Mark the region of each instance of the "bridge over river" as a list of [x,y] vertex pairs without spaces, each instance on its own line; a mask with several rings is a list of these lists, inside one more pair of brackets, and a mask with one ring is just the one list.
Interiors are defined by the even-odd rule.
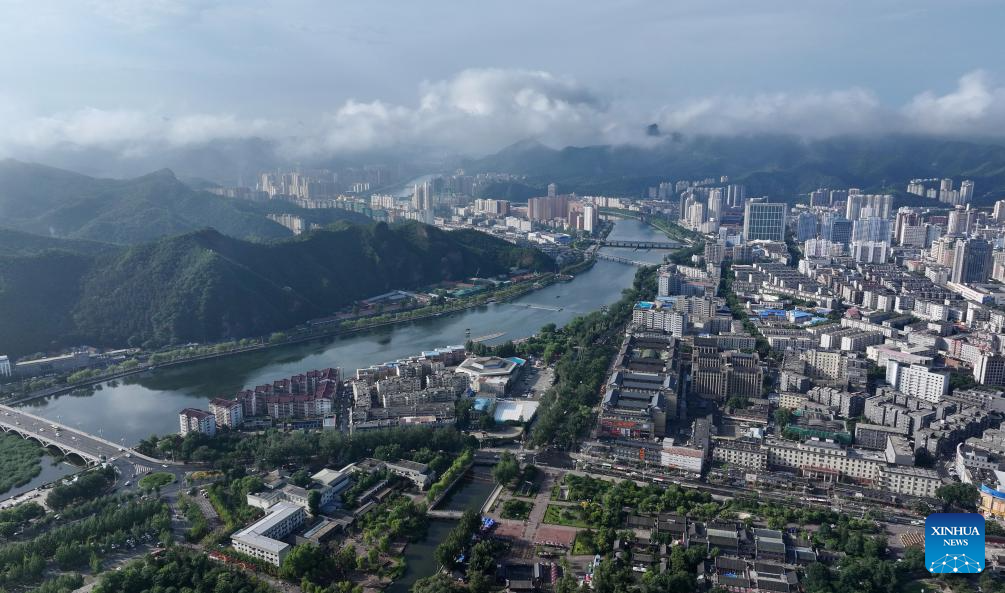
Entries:
[[596,242],[601,246],[610,247],[642,249],[678,249],[686,246],[684,244],[676,241],[647,241],[625,240],[604,240]]
[[17,434],[23,438],[35,440],[45,447],[50,447],[58,450],[64,455],[76,455],[91,466],[119,456],[129,456],[155,464],[164,464],[164,461],[148,457],[104,438],[8,406],[0,405],[0,428],[3,432]]

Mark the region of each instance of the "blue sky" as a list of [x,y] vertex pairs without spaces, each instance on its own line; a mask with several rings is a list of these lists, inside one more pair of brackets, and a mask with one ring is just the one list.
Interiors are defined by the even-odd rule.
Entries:
[[656,120],[666,128],[713,133],[776,131],[822,136],[842,132],[920,131],[933,133],[984,134],[1005,124],[1005,78],[1000,59],[1005,53],[1005,3],[984,1],[693,1],[441,1],[82,0],[78,1],[0,0],[0,130],[0,153],[16,153],[18,147],[65,143],[133,148],[154,141],[175,145],[250,135],[297,139],[300,150],[339,152],[403,142],[423,142],[471,153],[485,152],[530,135],[556,144],[636,140],[642,124]]

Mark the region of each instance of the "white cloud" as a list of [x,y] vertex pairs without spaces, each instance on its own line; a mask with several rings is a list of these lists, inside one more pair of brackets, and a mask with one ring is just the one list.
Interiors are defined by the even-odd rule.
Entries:
[[1001,135],[1005,121],[1005,88],[993,86],[988,75],[978,70],[961,77],[955,90],[941,96],[926,90],[901,107],[884,106],[871,91],[859,88],[822,92],[760,94],[749,96],[713,96],[664,107],[654,113],[640,113],[571,79],[540,71],[512,69],[469,69],[449,79],[422,83],[413,106],[378,101],[348,100],[330,112],[308,121],[243,117],[226,113],[168,114],[168,110],[122,110],[89,108],[40,116],[0,95],[0,154],[10,156],[57,147],[98,147],[127,155],[150,154],[159,147],[173,148],[205,144],[211,140],[259,137],[277,141],[288,154],[298,156],[342,154],[407,144],[466,154],[488,153],[518,140],[534,138],[554,146],[646,142],[643,132],[646,125],[656,120],[663,131],[706,134],[791,133],[814,138],[845,134],[904,132],[963,135]]
[[1002,135],[1005,130],[1005,87],[993,87],[987,72],[977,70],[960,77],[956,90],[941,96],[929,91],[918,94],[903,110],[904,114],[918,131],[936,134]]
[[696,133],[719,134],[740,134],[777,132],[798,134],[809,137],[822,137],[848,133],[880,133],[890,131],[890,122],[886,119],[879,101],[871,92],[860,88],[843,91],[795,94],[779,93],[748,96],[721,96],[705,98],[690,102],[682,106],[665,108],[659,118],[662,129]]
[[524,70],[476,69],[463,71],[450,80],[422,83],[417,107],[392,106],[380,101],[365,103],[349,101],[324,119],[323,147],[333,150],[378,148],[401,143],[445,146],[464,152],[482,152],[530,137],[558,144],[603,141],[616,126],[616,116],[606,103],[588,89],[572,80],[558,77],[546,72]]

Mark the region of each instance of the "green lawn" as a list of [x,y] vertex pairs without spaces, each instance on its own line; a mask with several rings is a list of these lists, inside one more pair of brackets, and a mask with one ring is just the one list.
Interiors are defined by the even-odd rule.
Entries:
[[564,507],[556,505],[548,505],[543,521],[543,523],[567,526],[585,528],[590,526],[579,518],[577,510],[573,507]]
[[162,487],[173,482],[175,478],[174,475],[166,472],[155,472],[143,477],[139,481],[140,488],[147,490],[151,490]]
[[504,502],[502,507],[501,518],[508,519],[523,520],[527,519],[534,506],[532,503],[520,500],[515,500],[511,499]]
[[582,537],[582,532],[577,535],[574,541],[571,552],[572,555],[595,555],[595,550],[592,541],[587,541],[589,539]]

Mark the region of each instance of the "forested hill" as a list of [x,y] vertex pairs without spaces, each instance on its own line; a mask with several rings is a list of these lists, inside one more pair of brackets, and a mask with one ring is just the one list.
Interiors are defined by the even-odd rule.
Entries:
[[153,345],[205,341],[264,334],[328,314],[352,302],[393,289],[416,288],[441,281],[500,274],[512,267],[551,269],[554,262],[537,250],[519,247],[476,231],[446,232],[420,223],[363,226],[340,223],[332,227],[278,242],[263,243],[238,240],[212,230],[202,230],[146,244],[103,251],[74,249],[74,244],[0,256],[0,352],[17,355],[81,342],[98,346]]
[[140,243],[212,226],[227,235],[249,239],[277,239],[291,236],[290,231],[265,217],[271,206],[220,197],[207,192],[194,190],[177,179],[171,171],[166,169],[132,179],[100,179],[60,169],[8,159],[0,162],[0,220],[5,227],[47,236],[125,244]]
[[464,163],[464,168],[472,172],[503,172],[526,175],[540,196],[548,182],[557,182],[560,190],[584,194],[603,193],[638,196],[660,181],[698,179],[728,175],[731,182],[747,184],[748,195],[766,195],[789,202],[818,187],[858,187],[868,190],[903,191],[909,178],[968,178],[975,181],[975,204],[988,205],[1005,194],[1005,145],[991,142],[972,142],[935,137],[899,135],[858,137],[839,137],[815,140],[779,135],[719,136],[670,135],[648,146],[608,145],[553,149],[535,142],[520,142],[488,157]]

